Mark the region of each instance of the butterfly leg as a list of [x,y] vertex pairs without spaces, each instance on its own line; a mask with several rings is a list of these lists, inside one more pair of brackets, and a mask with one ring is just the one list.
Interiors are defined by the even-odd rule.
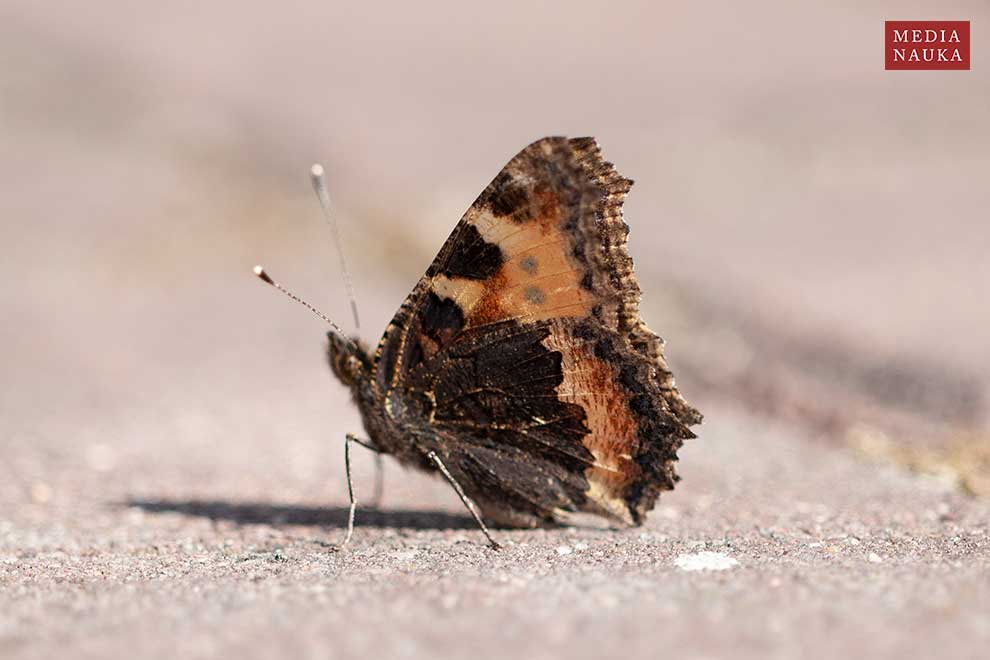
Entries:
[[476,509],[474,504],[448,470],[439,457],[434,451],[430,451],[428,455],[430,459],[437,467],[456,492],[462,502],[469,511],[483,532],[491,547],[496,550],[500,549],[499,545],[492,537],[490,533]]
[[357,503],[354,494],[350,460],[350,446],[352,442],[372,451],[380,458],[380,451],[373,443],[360,440],[352,434],[348,433],[345,440],[345,465],[346,479],[348,488],[349,502],[348,526],[345,538],[339,548],[345,548],[350,541],[353,533],[355,516]]

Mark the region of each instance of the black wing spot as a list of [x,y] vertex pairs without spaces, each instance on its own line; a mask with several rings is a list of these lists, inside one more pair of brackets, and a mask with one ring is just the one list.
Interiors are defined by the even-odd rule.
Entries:
[[463,329],[465,322],[463,311],[454,301],[448,298],[440,299],[435,293],[430,292],[419,312],[420,325],[422,332],[441,346],[445,345],[449,340]]
[[502,266],[505,260],[499,246],[485,241],[476,227],[469,224],[464,227],[458,242],[444,267],[443,274],[450,278],[460,277],[477,280],[486,279],[494,275]]
[[527,188],[519,184],[512,175],[507,172],[503,171],[491,182],[485,202],[496,216],[512,216],[515,212],[528,205],[529,195]]

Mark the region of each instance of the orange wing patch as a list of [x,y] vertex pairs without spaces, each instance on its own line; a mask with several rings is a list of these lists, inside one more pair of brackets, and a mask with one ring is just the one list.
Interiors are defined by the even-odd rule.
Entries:
[[432,290],[439,296],[452,299],[462,310],[468,327],[475,327],[498,321],[510,319],[531,322],[566,317],[586,317],[597,299],[593,294],[580,286],[583,269],[568,256],[574,241],[560,226],[560,208],[558,203],[546,203],[541,215],[519,224],[506,217],[497,217],[489,210],[483,208],[469,214],[464,220],[477,228],[483,240],[500,248],[503,255],[503,264],[493,276],[485,280],[436,276],[432,283]]
[[595,464],[584,470],[589,486],[586,496],[606,514],[630,525],[634,522],[624,495],[628,487],[642,476],[641,467],[632,459],[638,452],[639,441],[637,437],[638,425],[629,408],[629,396],[617,383],[617,369],[596,357],[591,345],[576,338],[561,324],[557,325],[543,343],[548,349],[561,352],[562,358],[563,381],[557,388],[559,399],[564,402],[580,405],[586,412],[586,423],[590,431],[581,442],[593,454]]

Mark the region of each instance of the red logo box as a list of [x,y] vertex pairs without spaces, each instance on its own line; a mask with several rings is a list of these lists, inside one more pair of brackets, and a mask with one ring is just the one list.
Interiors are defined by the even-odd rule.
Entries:
[[885,21],[885,70],[970,70],[970,21]]

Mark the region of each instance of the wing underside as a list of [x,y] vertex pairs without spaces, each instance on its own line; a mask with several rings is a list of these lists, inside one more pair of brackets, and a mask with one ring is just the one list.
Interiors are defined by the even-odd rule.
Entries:
[[632,183],[602,159],[594,139],[545,138],[529,146],[509,162],[466,213],[386,332],[375,356],[378,389],[413,402],[425,430],[413,434],[419,443],[431,444],[490,517],[519,524],[538,524],[570,511],[589,511],[631,524],[640,522],[661,491],[674,487],[676,451],[701,416],[680,397],[661,351],[661,340],[639,319],[639,289],[625,245],[628,228],[621,216],[621,204]]

